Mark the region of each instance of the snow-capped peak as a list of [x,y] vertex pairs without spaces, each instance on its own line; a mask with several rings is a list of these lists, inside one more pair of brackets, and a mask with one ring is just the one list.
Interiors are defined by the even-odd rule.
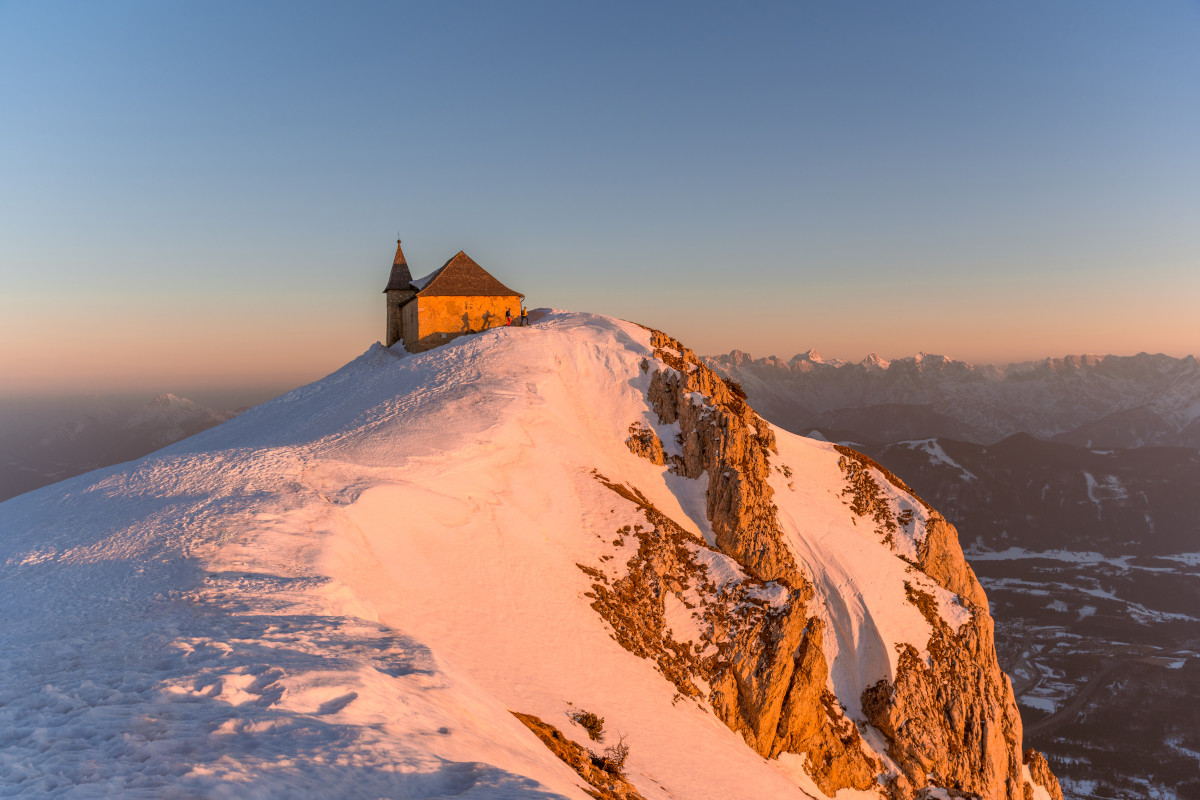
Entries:
[[811,348],[802,354],[798,354],[793,360],[802,360],[817,364],[823,364],[824,360],[816,348]]
[[[341,370],[150,456],[23,495],[0,505],[0,596],[6,597],[0,727],[7,732],[0,776],[36,796],[69,788],[82,793],[211,796],[587,797],[617,771],[647,800],[875,796],[954,786],[986,797],[1022,783],[1017,709],[991,649],[986,599],[964,563],[952,528],[887,471],[849,449],[772,428],[681,343],[637,325],[595,315],[541,311],[529,327],[493,329],[414,356],[374,346]],[[920,748],[911,737],[932,732],[957,744],[943,753]],[[617,768],[588,771],[618,742],[630,748]],[[919,699],[947,685],[949,708],[931,711]],[[578,722],[586,713],[603,720],[603,746]],[[963,658],[976,659],[968,675],[953,669]]]
[[865,368],[882,371],[886,370],[890,366],[890,361],[884,359],[875,352],[871,352],[865,357],[861,363]]

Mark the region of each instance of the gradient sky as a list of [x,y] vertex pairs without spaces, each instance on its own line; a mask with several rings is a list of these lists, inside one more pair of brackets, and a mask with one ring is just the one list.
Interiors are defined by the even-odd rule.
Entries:
[[383,335],[383,289],[398,232],[415,275],[427,274],[460,248],[537,305],[601,312],[665,328],[699,351],[789,355],[812,348],[842,359],[935,352],[977,362],[1001,362],[1080,352],[1196,352],[1200,318],[1200,7],[1197,2],[546,3],[56,2],[0,2],[0,394],[89,390],[188,391],[195,387],[288,386],[315,379],[357,355]]

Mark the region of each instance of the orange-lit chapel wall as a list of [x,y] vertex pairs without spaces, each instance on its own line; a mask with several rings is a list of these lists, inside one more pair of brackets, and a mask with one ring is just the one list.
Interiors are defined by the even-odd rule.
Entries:
[[403,307],[404,346],[410,352],[420,352],[440,345],[460,335],[506,325],[505,311],[510,311],[514,320],[520,316],[521,300],[519,295],[489,297],[485,296],[462,297],[448,296],[418,297]]

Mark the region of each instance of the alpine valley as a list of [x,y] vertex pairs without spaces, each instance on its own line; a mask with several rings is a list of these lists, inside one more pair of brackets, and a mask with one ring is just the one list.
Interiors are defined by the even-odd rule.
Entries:
[[542,311],[529,327],[501,327],[416,355],[376,345],[340,371],[143,458],[35,490],[0,504],[0,783],[4,796],[522,798],[733,800],[760,798],[968,798],[1042,800],[1063,796],[1044,757],[1026,748],[1013,686],[998,665],[988,602],[948,521],[887,469],[851,448],[789,433],[761,419],[738,389],[665,333],[590,314]]

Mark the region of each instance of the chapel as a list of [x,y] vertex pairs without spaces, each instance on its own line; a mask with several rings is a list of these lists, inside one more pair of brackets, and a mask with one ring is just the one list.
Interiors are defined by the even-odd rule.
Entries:
[[416,353],[433,348],[461,335],[515,323],[521,318],[523,295],[508,288],[460,250],[441,267],[423,278],[413,280],[399,241],[396,251],[386,289],[386,347],[402,341],[406,350]]

